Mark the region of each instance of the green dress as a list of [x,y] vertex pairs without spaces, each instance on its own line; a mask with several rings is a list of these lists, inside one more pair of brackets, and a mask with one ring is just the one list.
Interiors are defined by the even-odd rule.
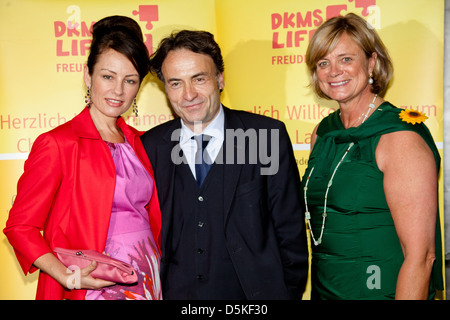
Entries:
[[[440,163],[440,156],[430,133],[424,124],[410,124],[401,120],[398,115],[402,109],[397,108],[385,101],[374,112],[360,127],[345,129],[341,121],[338,110],[322,120],[317,131],[317,139],[311,154],[302,182],[304,188],[313,167],[306,191],[307,206],[311,215],[311,222],[314,238],[319,239],[323,220],[324,198],[328,183],[335,169],[351,142],[354,144],[336,171],[327,198],[327,215],[321,244],[316,246],[312,243],[312,299],[394,299],[397,277],[404,258],[400,244],[386,200],[383,188],[383,173],[378,169],[375,158],[375,150],[381,135],[396,131],[408,130],[416,132],[425,140],[433,152],[438,170]],[[443,290],[441,238],[438,218],[436,238],[436,258],[430,286],[430,298],[434,297],[435,289]]]

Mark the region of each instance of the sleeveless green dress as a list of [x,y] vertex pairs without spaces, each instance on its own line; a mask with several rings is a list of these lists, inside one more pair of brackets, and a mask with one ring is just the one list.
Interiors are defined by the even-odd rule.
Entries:
[[[308,208],[311,215],[311,224],[315,239],[318,239],[321,232],[325,193],[331,175],[352,141],[354,144],[338,168],[327,196],[327,215],[321,244],[316,246],[312,243],[312,299],[394,299],[398,272],[404,259],[401,247],[385,197],[383,186],[383,173],[378,169],[375,158],[375,150],[381,135],[396,131],[408,130],[416,132],[425,140],[433,152],[439,171],[440,157],[430,132],[423,123],[413,125],[403,121],[398,117],[401,110],[387,102],[383,102],[363,124],[358,127],[345,129],[341,121],[338,110],[322,120],[317,131],[317,139],[310,156],[309,163],[302,180],[303,188],[313,167],[313,172],[309,178],[306,194]],[[436,289],[443,290],[441,236],[438,218],[436,238],[436,260],[434,265],[430,287],[430,299],[434,296]]]

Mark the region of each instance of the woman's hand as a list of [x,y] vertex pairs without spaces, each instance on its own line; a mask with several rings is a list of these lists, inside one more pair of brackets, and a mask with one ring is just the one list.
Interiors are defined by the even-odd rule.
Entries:
[[94,261],[86,267],[78,270],[72,271],[65,266],[51,253],[47,253],[38,258],[34,263],[36,267],[53,277],[60,285],[67,289],[84,289],[99,290],[105,287],[116,284],[113,282],[94,278],[90,275],[97,268],[97,262]]

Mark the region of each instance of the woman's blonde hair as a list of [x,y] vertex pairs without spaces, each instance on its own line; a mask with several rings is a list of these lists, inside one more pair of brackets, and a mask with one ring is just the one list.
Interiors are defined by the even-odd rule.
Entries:
[[322,91],[319,86],[317,78],[317,62],[334,50],[344,32],[359,45],[369,60],[374,51],[377,55],[376,63],[372,75],[373,81],[372,88],[372,92],[377,94],[381,97],[384,97],[393,74],[393,66],[389,54],[387,50],[374,28],[366,21],[357,15],[349,12],[347,15],[332,18],[323,23],[316,31],[311,40],[307,49],[306,56],[306,62],[310,75],[310,85],[319,97],[329,99]]

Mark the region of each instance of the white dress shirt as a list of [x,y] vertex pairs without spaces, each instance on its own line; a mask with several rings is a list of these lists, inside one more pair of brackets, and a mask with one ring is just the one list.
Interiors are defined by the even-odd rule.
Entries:
[[[214,118],[210,124],[205,128],[201,134],[209,135],[211,138],[206,148],[208,155],[212,162],[214,162],[223,144],[224,138],[224,112],[221,104],[218,115]],[[195,156],[197,149],[197,143],[191,138],[196,135],[193,131],[186,126],[182,119],[181,121],[180,146],[188,163],[188,164],[193,175],[196,179],[195,168]]]

